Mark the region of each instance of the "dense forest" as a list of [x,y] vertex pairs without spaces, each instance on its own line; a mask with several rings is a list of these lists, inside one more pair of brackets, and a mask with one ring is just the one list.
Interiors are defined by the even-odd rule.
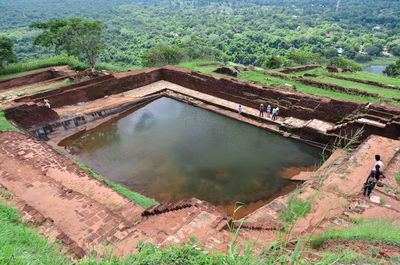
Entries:
[[266,56],[275,55],[287,55],[295,50],[317,53],[327,58],[337,56],[337,49],[342,47],[344,58],[363,60],[358,53],[360,50],[368,52],[368,56],[378,56],[386,45],[388,51],[396,55],[400,55],[400,0],[352,0],[340,1],[340,5],[337,9],[337,0],[229,0],[225,1],[213,0],[29,0],[0,0],[0,36],[11,38],[14,44],[13,48],[20,62],[54,54],[54,50],[33,45],[33,40],[42,31],[29,27],[32,23],[43,22],[59,18],[80,17],[90,20],[102,20],[104,24],[104,49],[99,56],[100,61],[122,66],[142,64],[142,57],[149,48],[163,46],[174,46],[185,50],[185,55],[188,60],[197,58],[210,59],[257,65],[265,64]]

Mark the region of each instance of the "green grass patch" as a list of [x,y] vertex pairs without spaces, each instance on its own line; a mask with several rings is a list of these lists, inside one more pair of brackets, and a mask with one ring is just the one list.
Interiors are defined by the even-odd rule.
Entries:
[[33,73],[41,71],[43,69],[36,69],[36,70],[20,72],[19,73],[15,73],[3,75],[0,75],[0,80],[5,79],[16,77],[24,75]]
[[196,61],[186,62],[184,62],[177,65],[179,67],[180,67],[193,70],[195,71],[199,71],[206,74],[217,74],[212,72],[223,65],[223,63],[216,61],[194,60]]
[[0,264],[65,264],[71,261],[59,251],[57,251],[57,245],[53,244],[49,244],[47,240],[37,235],[32,229],[25,227],[17,213],[16,209],[6,206],[4,202],[0,200]]
[[[27,91],[27,94],[31,95],[43,92],[45,91],[54,89],[59,87],[65,85],[71,84],[72,80],[71,82],[70,79],[66,78],[63,82],[51,84],[49,85],[37,87],[37,89],[33,89],[29,91]],[[28,88],[26,87],[22,88],[24,89]],[[34,85],[33,87],[35,87]]]
[[320,77],[308,77],[311,79],[321,82],[338,85],[347,88],[353,88],[371,93],[376,93],[380,96],[382,97],[393,98],[400,98],[400,90],[385,88],[380,87],[361,83],[344,80],[330,77],[322,76],[318,76]]
[[330,73],[324,68],[316,68],[314,69],[298,73],[297,74],[311,73],[323,75],[336,75],[341,76],[358,79],[363,80],[379,82],[385,84],[391,85],[400,86],[400,78],[396,78],[385,76],[375,74],[366,72],[358,71],[360,72],[344,73]]
[[327,241],[332,240],[336,240],[351,241],[358,240],[372,242],[381,242],[395,245],[400,247],[400,227],[393,224],[389,221],[381,219],[382,220],[360,220],[356,225],[349,227],[345,229],[328,231],[322,234],[317,236],[310,239],[310,243],[313,248],[317,248]]
[[[54,56],[49,58],[45,58],[27,62],[23,62],[19,63],[11,64],[4,68],[0,69],[0,79],[4,79],[18,76],[31,73],[38,71],[37,69],[49,67],[53,66],[68,65],[72,67],[79,65],[81,69],[86,69],[90,66],[84,63],[83,63],[72,56],[62,55]],[[129,66],[121,67],[113,65],[106,63],[97,63],[95,69],[98,70],[106,70],[110,71],[117,72],[130,69],[135,70],[143,69],[142,67],[136,66]],[[37,71],[31,71],[35,69]]]
[[308,199],[304,201],[296,197],[301,193],[301,189],[298,189],[293,192],[293,194],[289,197],[288,202],[288,206],[281,214],[279,218],[282,222],[287,223],[291,223],[295,221],[299,218],[305,218],[308,213],[309,213],[311,209],[312,199]]
[[[67,65],[74,66],[78,65],[82,65],[82,63],[72,56],[60,55],[61,56],[56,56],[22,63],[11,64],[4,68],[0,69],[0,75],[19,73],[33,70],[52,66]],[[0,78],[4,78],[1,75]]]
[[400,172],[397,172],[395,176],[396,181],[399,186],[400,184]]
[[11,124],[9,123],[5,117],[4,111],[0,110],[0,131],[20,131],[19,129],[15,127]]
[[125,196],[136,203],[137,204],[144,208],[147,208],[153,205],[157,205],[159,203],[153,199],[149,198],[146,197],[138,193],[136,193],[120,185],[114,183],[108,180],[94,172],[92,169],[75,160],[71,159],[71,160],[81,168],[98,180],[103,182],[107,184],[107,185],[119,193]]
[[359,265],[364,264],[381,264],[382,260],[381,260],[363,255],[358,253],[351,249],[340,247],[342,248],[337,248],[335,249],[331,252],[327,252],[322,254],[323,260],[324,261],[319,264],[355,264]]

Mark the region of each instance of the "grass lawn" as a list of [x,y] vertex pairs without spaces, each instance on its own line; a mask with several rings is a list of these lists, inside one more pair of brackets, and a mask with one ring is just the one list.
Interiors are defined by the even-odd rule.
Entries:
[[61,264],[71,264],[69,259],[57,250],[57,245],[49,244],[46,239],[37,235],[34,230],[28,228],[21,222],[16,210],[16,209],[8,207],[0,197],[0,264]]
[[37,70],[26,71],[17,73],[2,75],[0,75],[0,80],[5,79],[11,78],[24,75],[37,72],[44,70],[42,69],[35,69]]
[[[297,91],[318,96],[323,96],[331,98],[350,100],[365,102],[371,102],[382,103],[382,100],[376,98],[370,97],[365,97],[357,95],[350,95],[342,92],[338,92],[305,85],[291,80],[284,80],[277,77],[273,77],[262,73],[257,71],[246,71],[241,73],[240,77],[235,79],[246,82],[254,82],[266,86],[276,86],[284,88],[291,89],[284,84],[296,85]],[[228,77],[225,75],[218,74],[213,72],[216,68],[221,66],[222,64],[218,62],[209,61],[194,61],[196,62],[182,63],[177,66],[184,68],[190,69],[204,73],[222,77]],[[321,68],[317,68],[306,72],[322,74],[328,73],[326,69]],[[393,93],[397,93],[397,91],[390,89],[386,89],[388,93]],[[390,102],[391,105],[400,106],[400,102]],[[265,71],[280,73],[275,70],[269,69]],[[285,75],[290,78],[291,75]],[[335,82],[336,82],[336,79],[332,78]],[[304,74],[305,72],[301,72]],[[400,92],[399,95],[400,98]]]
[[4,113],[1,109],[0,112],[0,131],[19,131],[18,129],[11,124],[9,123],[5,117]]
[[310,243],[313,248],[317,248],[325,242],[329,242],[329,240],[336,240],[351,241],[358,240],[370,242],[381,242],[389,244],[400,247],[400,226],[393,224],[389,221],[385,220],[360,220],[353,226],[349,227],[345,229],[335,230],[328,231],[322,234],[315,237],[311,238]]
[[354,88],[359,90],[366,91],[372,93],[378,93],[380,96],[390,98],[400,98],[400,90],[392,89],[388,88],[384,88],[376,86],[370,85],[339,79],[328,77],[322,76],[318,76],[320,77],[307,77],[307,78],[326,83],[334,84],[348,88]]
[[330,73],[324,68],[317,68],[308,71],[300,72],[296,73],[302,75],[305,73],[311,73],[323,75],[337,75],[345,77],[353,78],[363,80],[379,82],[385,84],[391,85],[400,86],[400,78],[396,78],[385,76],[359,71],[361,72],[345,73]]
[[193,70],[195,71],[199,71],[206,74],[216,74],[211,72],[215,71],[214,70],[223,65],[223,63],[215,61],[207,61],[197,60],[199,61],[185,62],[181,63],[175,66]]

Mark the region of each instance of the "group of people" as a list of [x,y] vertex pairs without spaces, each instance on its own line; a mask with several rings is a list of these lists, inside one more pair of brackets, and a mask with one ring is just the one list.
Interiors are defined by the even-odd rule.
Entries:
[[[273,108],[271,114],[271,107],[269,104],[266,109],[268,119],[269,117],[270,119],[272,113],[272,121],[273,120],[276,120],[279,112],[279,107],[275,108]],[[259,116],[261,117],[265,117],[263,116],[264,114],[264,105],[262,104],[260,104],[260,112]]]
[[382,172],[384,164],[383,163],[380,159],[380,155],[375,155],[375,159],[376,161],[374,167],[371,171],[365,183],[364,184],[363,191],[363,195],[366,196],[370,197],[370,195],[375,186],[381,177],[385,178],[385,176]]
[[[277,120],[277,117],[279,113],[279,107],[273,108],[271,113],[271,107],[269,104],[266,109],[268,119],[269,117],[270,119],[272,114],[272,120]],[[260,117],[264,117],[264,106],[262,103],[260,106],[260,111],[259,115]],[[239,104],[238,110],[238,114],[241,115],[242,110],[242,106],[240,105]]]

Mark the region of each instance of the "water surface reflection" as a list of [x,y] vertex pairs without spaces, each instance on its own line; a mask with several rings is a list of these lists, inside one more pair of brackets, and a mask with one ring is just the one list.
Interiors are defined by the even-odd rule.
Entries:
[[81,162],[89,166],[112,181],[162,202],[174,201],[195,197],[212,202],[224,209],[229,209],[236,201],[257,205],[288,189],[293,188],[293,184],[281,176],[287,168],[299,168],[312,166],[320,162],[320,150],[290,139],[259,129],[229,118],[167,98],[161,98],[129,114],[106,123],[80,136],[70,138],[62,144]]

